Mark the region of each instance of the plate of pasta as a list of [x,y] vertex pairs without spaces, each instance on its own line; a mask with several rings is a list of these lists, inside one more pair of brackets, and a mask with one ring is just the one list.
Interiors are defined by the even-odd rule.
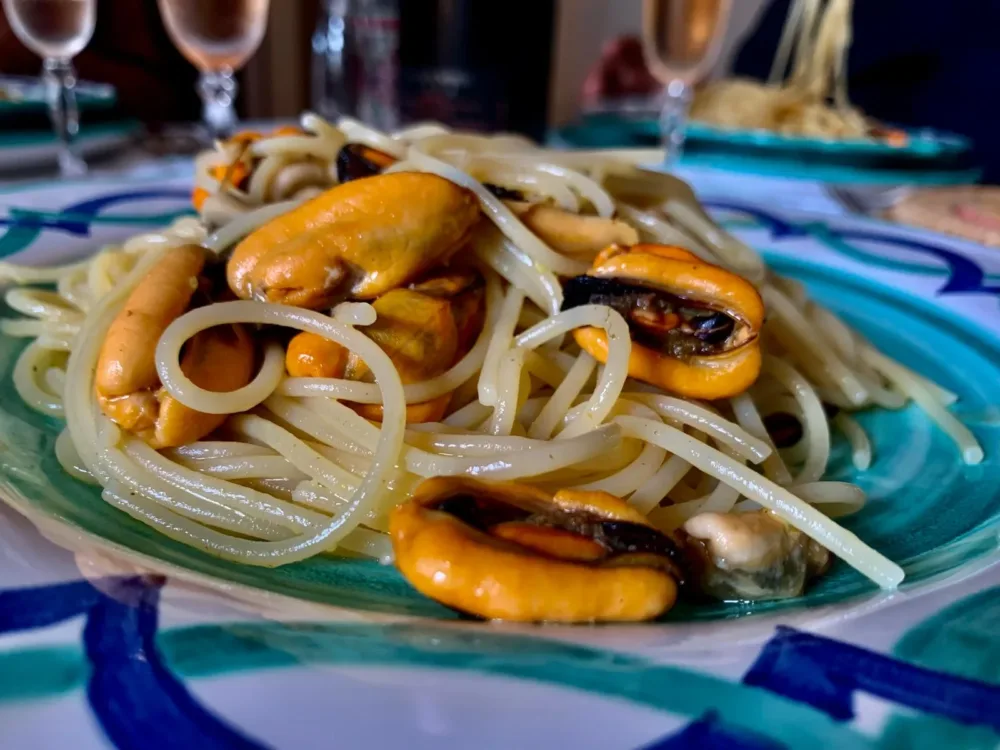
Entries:
[[[162,216],[162,225],[59,265],[0,264],[7,310],[0,326],[0,496],[42,527],[57,527],[137,559],[146,567],[363,612],[559,623],[705,619],[852,600],[939,578],[995,552],[1000,500],[994,407],[1000,400],[997,330],[962,324],[955,313],[902,295],[892,285],[783,256],[770,260],[722,228],[681,179],[642,167],[658,154],[634,150],[553,151],[512,135],[472,135],[425,123],[387,135],[347,118],[333,124],[307,113],[299,126],[237,134],[197,157],[189,210]],[[174,189],[124,192],[115,201],[178,195]],[[101,202],[87,198],[58,227],[73,223]]]
[[[694,120],[687,124],[682,162],[686,166],[704,166],[735,171],[784,175],[833,183],[964,184],[976,181],[982,171],[974,163],[970,141],[962,136],[929,130],[905,131],[905,143],[893,145],[877,138],[835,138],[824,135],[789,134],[763,128],[740,128],[724,127]],[[637,119],[602,113],[587,116],[579,123],[559,129],[556,136],[560,143],[578,148],[654,147],[662,138],[657,118]]]
[[914,167],[934,161],[936,167],[963,166],[961,157],[967,157],[972,144],[961,136],[927,130],[909,130],[876,121],[851,104],[848,93],[847,62],[851,43],[853,0],[797,0],[791,4],[767,82],[743,78],[725,78],[705,83],[695,94],[691,113],[690,138],[708,145],[780,153],[811,154],[815,158],[880,159],[882,167]]

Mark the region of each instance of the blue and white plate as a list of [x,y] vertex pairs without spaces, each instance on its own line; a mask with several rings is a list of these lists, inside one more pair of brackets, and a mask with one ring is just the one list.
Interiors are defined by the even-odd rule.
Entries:
[[[0,496],[11,507],[0,511],[0,748],[268,747],[545,748],[568,743],[581,748],[779,747],[994,748],[1000,739],[1000,366],[1000,255],[969,243],[861,219],[819,219],[729,197],[724,192],[707,197],[720,219],[892,355],[961,394],[958,411],[983,444],[988,459],[975,468],[962,465],[952,444],[915,408],[863,415],[876,446],[873,468],[857,476],[843,454],[830,473],[860,482],[871,498],[851,528],[905,567],[909,581],[899,593],[879,593],[843,565],[801,600],[750,608],[725,603],[706,609],[677,608],[661,623],[606,627],[537,627],[466,622],[416,594],[395,571],[366,561],[323,558],[272,570],[240,568],[177,545],[104,504],[95,491],[64,476],[51,454],[58,423],[24,409],[10,387],[9,372],[21,342],[0,338]],[[188,177],[36,185],[0,194],[0,257],[30,264],[64,261],[188,211]]]

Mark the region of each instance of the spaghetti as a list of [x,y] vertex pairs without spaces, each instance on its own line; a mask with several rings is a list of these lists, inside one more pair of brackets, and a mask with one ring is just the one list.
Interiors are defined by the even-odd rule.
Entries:
[[891,145],[903,145],[907,141],[904,133],[876,125],[850,104],[847,93],[846,63],[851,41],[852,0],[795,0],[790,7],[767,83],[744,79],[725,79],[707,84],[696,93],[691,114],[693,119],[723,128],[767,130],[787,135],[832,139],[882,139]]
[[[6,302],[25,317],[0,323],[5,334],[31,339],[13,372],[17,390],[31,408],[67,419],[55,453],[72,476],[101,484],[104,500],[173,538],[227,559],[258,565],[281,565],[334,549],[389,560],[388,514],[426,477],[517,480],[547,491],[609,492],[624,498],[650,526],[675,534],[689,519],[767,510],[887,589],[900,584],[903,570],[832,520],[862,507],[865,495],[851,484],[821,481],[830,453],[829,404],[851,411],[875,406],[896,408],[913,399],[956,441],[965,462],[982,460],[976,439],[947,410],[954,396],[882,355],[833,315],[809,302],[803,289],[768,272],[755,252],[714,226],[677,178],[638,169],[645,154],[548,152],[518,138],[471,136],[425,126],[387,136],[350,120],[334,126],[307,114],[299,132],[224,143],[196,160],[196,189],[204,191],[200,221],[183,219],[164,231],[134,238],[80,263],[45,270],[0,265],[1,276],[15,283]],[[431,173],[472,194],[482,213],[460,255],[482,287],[468,286],[461,270],[414,284],[413,289],[457,288],[450,299],[480,300],[478,325],[450,358],[411,376],[391,343],[377,338],[383,299],[341,303],[323,311],[251,299],[205,302],[166,322],[154,349],[156,398],[171,398],[182,408],[225,420],[212,434],[158,450],[101,412],[97,368],[108,331],[143,277],[177,245],[201,244],[210,256],[225,256],[234,244],[269,222],[288,220],[308,195],[338,184],[337,160],[348,143],[362,144],[396,160],[383,175]],[[751,388],[709,404],[670,394],[634,377],[635,322],[619,302],[570,304],[562,281],[589,270],[593,256],[561,254],[511,208],[509,196],[558,207],[567,214],[627,222],[643,238],[685,248],[665,251],[665,258],[697,258],[713,274],[742,273],[756,284],[771,315],[753,343],[764,351],[761,375]],[[226,392],[208,389],[188,375],[185,362],[193,341],[233,326],[257,330],[257,363],[251,378]],[[333,374],[291,375],[282,328],[302,332],[349,364]],[[861,426],[842,411],[834,423],[849,439],[859,469],[876,460]],[[789,412],[803,428],[795,446],[779,445],[764,425],[775,411]],[[717,313],[677,301],[660,319],[698,326],[720,325]],[[600,331],[607,346],[598,359],[573,340],[584,330]],[[247,175],[239,186],[218,175],[238,161]],[[428,422],[413,417],[434,403],[446,404]]]

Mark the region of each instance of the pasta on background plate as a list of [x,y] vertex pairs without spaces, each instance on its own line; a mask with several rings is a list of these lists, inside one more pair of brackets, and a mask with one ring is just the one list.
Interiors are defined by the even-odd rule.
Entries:
[[711,82],[699,89],[693,102],[691,116],[695,120],[723,128],[771,131],[785,135],[837,140],[880,140],[892,146],[905,146],[909,139],[905,132],[873,122],[850,104],[847,87],[847,59],[852,37],[851,18],[854,0],[795,0],[791,3],[767,83],[738,77]]

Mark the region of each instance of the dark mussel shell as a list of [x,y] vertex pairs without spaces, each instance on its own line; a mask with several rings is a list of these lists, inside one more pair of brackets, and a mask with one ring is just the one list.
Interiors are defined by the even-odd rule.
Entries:
[[[597,304],[612,307],[631,323],[635,323],[632,313],[640,306],[647,310],[657,310],[664,313],[672,312],[680,315],[684,322],[683,330],[670,334],[672,339],[678,334],[701,343],[710,349],[723,346],[733,334],[737,322],[729,314],[707,308],[693,306],[691,302],[665,291],[624,282],[617,279],[584,275],[568,279],[563,286],[564,296],[562,311],[587,304]],[[683,352],[679,348],[677,355],[704,353],[699,351]],[[671,349],[679,342],[670,342]]]
[[692,331],[692,335],[708,344],[721,345],[727,341],[734,331],[735,323],[732,317],[722,312],[702,310],[687,319]]
[[[763,422],[776,447],[781,448],[791,447],[799,442],[804,437],[804,428],[800,421],[795,415],[783,411],[779,411],[763,416]],[[835,405],[823,402],[823,408],[827,417],[831,419],[839,413],[840,409]]]
[[797,444],[804,436],[804,427],[796,416],[787,412],[779,411],[763,416],[763,423],[769,435],[777,448],[787,448]]
[[617,280],[585,275],[567,279],[563,285],[564,300],[562,306],[563,311],[588,304],[603,304],[618,309],[628,307],[625,298],[629,286]]
[[340,183],[372,176],[379,174],[393,161],[391,157],[359,143],[348,143],[343,146],[339,152],[336,160],[337,176]]
[[524,193],[518,190],[505,187],[491,183],[484,183],[484,187],[497,198],[503,200],[524,201],[525,197]]
[[490,527],[503,523],[514,521],[522,521],[531,516],[529,512],[515,506],[493,498],[479,498],[467,493],[462,493],[444,498],[433,506],[432,509],[449,514],[466,525],[481,531],[486,532]]
[[441,499],[432,509],[451,515],[466,525],[485,533],[494,526],[504,523],[518,521],[570,531],[594,540],[608,551],[610,558],[625,556],[654,556],[664,558],[670,562],[671,571],[679,583],[683,583],[684,555],[673,539],[654,528],[631,522],[610,520],[588,513],[576,513],[555,509],[530,511],[499,498],[477,497],[466,492]]

